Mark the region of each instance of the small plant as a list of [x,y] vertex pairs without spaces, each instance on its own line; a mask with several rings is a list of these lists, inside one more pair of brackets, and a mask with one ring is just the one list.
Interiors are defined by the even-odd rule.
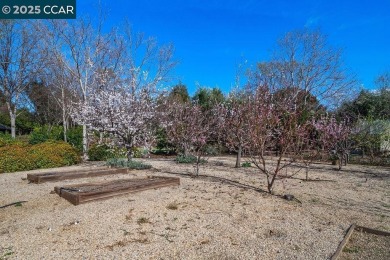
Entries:
[[244,164],[243,162],[241,166],[244,167],[251,167],[251,163],[249,162],[244,162]]
[[150,223],[149,219],[145,217],[140,217],[142,218],[138,218],[137,223],[138,224],[140,225]]
[[7,259],[9,259],[12,254],[13,256],[14,252],[12,251],[12,247],[4,248],[0,247],[0,260]]
[[148,164],[143,163],[138,161],[131,161],[127,162],[127,167],[130,169],[134,169],[139,170],[148,169],[152,168],[152,166]]
[[152,168],[152,166],[148,164],[146,164],[142,162],[131,160],[133,161],[129,161],[125,158],[111,158],[106,161],[106,165],[113,167],[117,167],[133,169],[139,170],[148,169]]
[[[196,163],[197,161],[197,157],[192,155],[188,155],[186,156],[182,154],[182,155],[177,156],[175,160],[178,163],[184,163],[189,164]],[[208,162],[204,159],[201,159],[200,162],[201,163],[205,163]]]
[[168,209],[173,210],[177,210],[178,208],[178,204],[175,202],[173,202],[169,204],[165,207]]
[[358,247],[350,247],[352,248],[348,247],[345,247],[343,250],[343,252],[350,253],[358,253],[360,248]]

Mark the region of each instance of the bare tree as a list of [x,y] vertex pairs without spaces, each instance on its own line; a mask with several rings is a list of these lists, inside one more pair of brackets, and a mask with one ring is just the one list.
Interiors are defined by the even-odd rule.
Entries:
[[27,21],[1,20],[0,25],[0,90],[4,97],[10,117],[11,127],[11,134],[13,138],[15,138],[16,132],[16,118],[18,115],[18,108],[25,97],[25,91],[29,84],[35,80],[42,66],[39,50],[39,37],[34,33],[38,24]]
[[311,95],[317,98],[320,104],[325,105],[332,108],[338,105],[348,97],[355,88],[356,82],[354,77],[343,64],[341,57],[342,51],[329,45],[326,37],[319,31],[302,30],[289,32],[278,41],[278,45],[270,62],[262,63],[258,64],[259,73],[263,75],[264,84],[276,86],[277,84],[281,88],[288,88],[292,87],[300,89],[307,93],[309,99]]

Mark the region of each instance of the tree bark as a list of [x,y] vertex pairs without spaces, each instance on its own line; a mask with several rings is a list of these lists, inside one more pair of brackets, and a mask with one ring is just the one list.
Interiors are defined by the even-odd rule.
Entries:
[[88,143],[87,128],[87,127],[84,123],[83,128],[83,159],[84,161],[88,160],[88,146],[87,148]]
[[67,126],[66,113],[65,96],[64,88],[63,87],[61,93],[62,101],[61,99],[62,103],[62,113],[63,129],[64,137],[64,141],[67,142]]
[[242,146],[240,145],[237,152],[236,163],[235,167],[238,168],[242,167],[241,166],[241,162],[242,150]]
[[11,136],[14,140],[16,137],[16,114],[12,112],[10,112],[10,116],[11,128]]

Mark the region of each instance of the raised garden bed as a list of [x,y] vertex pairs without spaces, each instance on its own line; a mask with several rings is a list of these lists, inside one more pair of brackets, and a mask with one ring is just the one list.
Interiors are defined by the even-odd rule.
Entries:
[[51,172],[35,174],[27,174],[27,180],[33,183],[39,184],[40,183],[53,181],[57,181],[71,179],[85,178],[92,177],[96,177],[115,174],[126,174],[128,169],[122,168],[114,168],[100,167],[92,170],[91,168],[84,170],[71,171],[63,172]]
[[388,232],[372,229],[354,225],[352,224],[343,240],[340,244],[336,252],[330,260],[363,260],[367,259],[374,260],[390,259],[390,233]]
[[127,179],[117,180],[108,182],[90,183],[55,187],[54,190],[56,193],[70,202],[74,205],[77,205],[97,200],[107,199],[113,197],[126,194],[152,189],[171,186],[176,186],[180,185],[180,178],[151,176],[147,178]]

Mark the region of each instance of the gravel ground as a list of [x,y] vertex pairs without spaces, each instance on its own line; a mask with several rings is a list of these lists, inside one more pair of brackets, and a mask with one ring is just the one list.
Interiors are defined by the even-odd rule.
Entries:
[[[330,259],[351,223],[383,230],[390,231],[390,170],[385,168],[349,165],[341,172],[335,171],[331,165],[315,164],[309,177],[315,181],[304,182],[299,174],[293,179],[278,180],[275,190],[276,194],[293,194],[299,201],[287,201],[277,196],[272,196],[258,190],[265,189],[265,179],[253,168],[234,169],[234,157],[213,157],[201,170],[202,177],[190,178],[189,173],[193,172],[192,165],[178,165],[171,159],[148,159],[154,170],[132,171],[126,174],[39,184],[27,184],[25,172],[0,174],[0,206],[17,201],[29,201],[21,205],[0,209],[0,259],[131,259]],[[142,177],[151,175],[166,176],[177,176],[181,178],[181,186],[155,189],[75,206],[56,194],[49,194],[55,186],[98,181]],[[91,166],[85,165],[59,168],[65,170]]]

